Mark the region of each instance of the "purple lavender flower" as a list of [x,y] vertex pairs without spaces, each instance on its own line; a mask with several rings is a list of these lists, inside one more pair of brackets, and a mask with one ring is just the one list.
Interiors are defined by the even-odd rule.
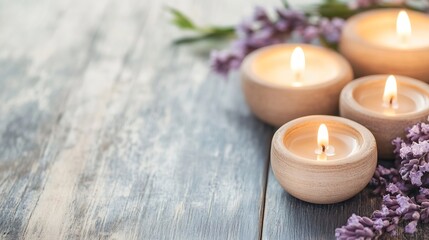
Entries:
[[416,143],[417,142],[413,142],[411,145],[411,150],[414,156],[415,157],[419,157],[428,152],[429,150],[429,142],[427,141],[423,141]]
[[323,18],[318,22],[310,24],[304,13],[305,12],[282,8],[276,10],[276,17],[270,18],[265,9],[261,7],[256,7],[252,17],[245,19],[236,26],[236,30],[237,39],[231,45],[230,50],[219,52],[213,52],[211,59],[211,64],[214,71],[226,76],[232,70],[237,69],[246,55],[259,48],[287,41],[294,33],[301,38],[297,40],[308,43],[322,37],[328,44],[336,44],[340,39],[342,27],[344,26],[344,20],[340,18],[335,18],[331,19]]
[[388,225],[389,225],[389,222],[380,218],[378,218],[373,221],[374,225],[373,226],[374,228],[377,232],[381,232],[383,229],[384,228]]
[[307,20],[303,12],[298,11],[294,10],[281,8],[282,9],[277,9],[277,13],[279,18],[279,22],[283,22],[285,26],[289,26],[283,30],[289,32],[305,27],[307,24]]
[[253,25],[252,19],[244,19],[243,21],[238,24],[235,28],[235,32],[239,38],[244,38],[250,35],[254,32],[253,28],[252,24]]
[[373,213],[371,218],[376,222],[378,223],[382,223],[382,225],[378,224],[374,227],[376,231],[376,236],[380,236],[381,235],[385,232],[390,233],[390,234],[395,236],[398,225],[399,219],[397,216],[396,211],[390,209],[392,205],[395,205],[393,200],[390,199],[390,195],[386,195],[382,198],[385,200],[389,199],[389,205],[391,205],[389,209],[385,204],[382,205],[381,210],[377,210]]
[[300,33],[302,37],[304,42],[309,43],[319,38],[320,32],[319,28],[313,25],[309,25],[300,32]]
[[225,76],[229,73],[230,69],[235,69],[239,67],[241,63],[242,59],[242,56],[234,52],[218,51],[212,51],[211,56],[211,65],[212,69],[218,73]]
[[429,223],[429,199],[427,198],[425,198],[425,200],[421,202],[420,206],[421,206],[420,214],[420,218],[423,223]]
[[396,198],[396,202],[399,206],[396,210],[396,211],[398,214],[399,215],[406,212],[410,208],[411,204],[410,203],[410,199],[407,197],[402,195],[398,195]]
[[349,1],[349,8],[353,10],[364,8],[367,8],[380,2],[380,0],[352,0],[354,1]]
[[270,23],[270,19],[266,11],[263,7],[259,6],[256,6],[254,10],[254,15],[253,17],[254,21],[265,22],[268,24]]
[[413,234],[415,231],[416,233],[417,227],[416,229],[417,224],[417,220],[413,220],[415,221],[412,221],[408,224],[406,225],[405,230],[406,233]]
[[374,222],[370,219],[366,217],[361,217],[357,215],[353,214],[352,215],[348,220],[346,225],[342,227],[335,230],[335,234],[336,238],[340,240],[357,239],[370,239],[374,237],[375,237],[375,235],[373,231],[374,227]]
[[419,166],[419,170],[423,173],[429,172],[429,163],[427,162],[425,162]]
[[256,7],[252,17],[244,19],[241,23],[236,26],[236,32],[237,38],[231,45],[230,49],[222,52],[213,52],[211,56],[211,64],[214,71],[225,76],[232,70],[237,69],[246,55],[257,49],[270,45],[277,44],[286,41],[292,33],[301,31],[309,25],[303,12],[287,9],[277,9],[276,12],[277,16],[275,18],[271,19],[263,7]]
[[341,35],[342,27],[344,26],[345,22],[343,19],[339,18],[334,18],[331,20],[325,18],[320,21],[319,25],[320,31],[322,35],[328,43],[337,43],[339,40]]
[[395,184],[391,183],[387,186],[386,191],[388,191],[390,193],[394,194],[402,192],[400,190]]
[[419,190],[420,194],[429,196],[429,188],[427,188],[421,187]]
[[396,184],[395,186],[396,186],[400,189],[401,189],[400,185],[398,181],[401,178],[397,169],[393,168],[386,168],[381,165],[378,165],[375,172],[373,177],[370,182],[370,185],[374,187],[375,188],[373,192],[373,193],[382,195],[383,194],[387,191],[392,193],[391,189],[387,188],[389,184],[389,183]]
[[402,142],[401,147],[399,151],[399,154],[400,158],[404,159],[404,158],[408,157],[406,156],[412,153],[412,151],[411,146],[409,146],[405,143],[403,143]]
[[422,185],[422,181],[421,179],[423,175],[423,172],[422,172],[418,170],[414,170],[414,168],[412,172],[411,170],[409,177],[410,175],[410,179],[412,184],[417,186],[421,186]]
[[409,141],[414,142],[419,142],[427,140],[429,140],[429,124],[425,123],[419,123],[407,129],[407,134],[406,136]]
[[[308,43],[312,42],[317,39],[324,40],[328,45],[333,46],[340,40],[341,32],[344,25],[344,19],[338,18],[329,19],[323,18],[313,23],[309,22],[304,12],[285,8],[276,9],[276,14],[272,19],[263,7],[256,7],[252,16],[245,19],[236,26],[235,30],[237,38],[231,45],[229,50],[227,50],[221,54],[214,52],[211,58],[211,63],[213,70],[225,76],[231,71],[238,68],[246,55],[259,48],[284,42],[290,39],[291,35],[300,37],[297,40]],[[417,136],[419,141],[429,140],[429,124],[422,123],[413,127],[409,132],[407,136],[411,141],[416,141]],[[382,3],[384,0],[356,0],[351,2],[350,7],[353,9],[365,8]],[[399,142],[396,142],[395,154],[400,148]],[[404,0],[393,0],[397,4],[403,4]]]
[[399,137],[398,137],[393,140],[392,141],[392,145],[394,145],[394,149],[393,153],[397,155],[400,154],[400,151],[402,147],[403,140]]
[[[395,168],[387,168],[380,165],[378,166],[370,183],[371,186],[375,187],[375,193],[380,194],[384,194],[381,209],[374,211],[370,219],[372,220],[372,230],[376,237],[380,236],[385,233],[396,234],[399,222],[403,222],[407,224],[403,230],[407,233],[411,234],[417,231],[417,227],[419,223],[429,223],[429,124],[425,123],[418,123],[406,130],[407,134],[405,139],[396,138],[391,142],[395,147],[394,152],[396,156]],[[338,239],[354,238],[365,238],[365,235],[360,235],[351,229],[362,229],[362,225],[357,227],[353,221],[348,221],[346,225],[336,230],[336,235]],[[352,219],[358,219],[362,218],[354,215]]]

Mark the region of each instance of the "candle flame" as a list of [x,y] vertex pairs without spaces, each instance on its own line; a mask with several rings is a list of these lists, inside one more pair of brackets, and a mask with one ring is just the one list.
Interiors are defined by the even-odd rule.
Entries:
[[319,126],[317,140],[318,146],[322,148],[322,152],[325,152],[326,148],[329,144],[329,136],[327,126],[324,124],[322,124]]
[[389,77],[387,78],[384,90],[383,97],[383,105],[390,108],[397,108],[397,84],[396,79],[393,75],[389,75]]
[[319,126],[317,138],[318,148],[314,151],[317,155],[317,160],[327,160],[327,157],[335,155],[335,151],[334,147],[329,145],[329,135],[327,127],[324,123]]
[[397,16],[396,27],[397,36],[401,39],[402,42],[407,42],[412,32],[411,25],[408,15],[405,10],[401,10]]
[[295,77],[295,80],[299,80],[301,77],[305,69],[305,57],[303,49],[300,47],[296,47],[293,51],[291,57],[290,63],[290,67]]

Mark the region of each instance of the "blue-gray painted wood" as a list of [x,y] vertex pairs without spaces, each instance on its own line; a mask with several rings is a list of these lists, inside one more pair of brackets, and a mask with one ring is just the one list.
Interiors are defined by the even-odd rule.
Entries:
[[[207,66],[206,56],[197,58],[192,48],[171,46],[171,41],[179,32],[168,24],[164,8],[168,2],[131,0],[121,1],[35,1],[2,3],[0,13],[0,28],[0,98],[2,102],[0,110],[0,233],[3,239],[257,239],[261,233],[264,196],[267,177],[269,144],[272,129],[254,118],[245,105],[238,81],[222,81],[213,76]],[[229,16],[231,22],[239,20],[235,13],[242,8],[240,3],[194,2],[185,0],[174,2],[178,7],[203,19],[215,22],[227,6],[232,10]]]
[[[315,239],[334,239],[335,228],[342,226],[353,213],[363,216],[370,216],[374,210],[378,209],[381,205],[381,198],[372,194],[372,190],[369,187],[353,198],[337,204],[321,205],[306,203],[295,198],[284,191],[276,180],[273,171],[269,170],[268,182],[265,205],[265,213],[262,239],[306,239],[310,240]],[[429,226],[424,225],[418,228],[418,232],[413,235],[404,234],[401,228],[397,237],[387,236],[383,236],[383,239],[429,239]]]

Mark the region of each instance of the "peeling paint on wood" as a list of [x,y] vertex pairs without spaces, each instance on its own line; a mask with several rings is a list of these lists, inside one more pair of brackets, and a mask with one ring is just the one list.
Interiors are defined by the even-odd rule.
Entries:
[[[104,1],[89,3],[85,1],[46,1],[24,5],[11,2],[0,12],[0,16],[8,17],[19,31],[14,32],[6,23],[0,23],[3,34],[15,34],[14,39],[0,37],[0,58],[0,94],[1,104],[0,135],[0,222],[1,238],[8,239],[208,239],[256,239],[261,231],[260,215],[262,211],[266,181],[267,155],[272,129],[255,119],[245,106],[238,81],[222,82],[210,75],[205,59],[189,54],[189,48],[172,47],[170,43],[174,29],[163,21],[165,3],[153,1]],[[205,3],[194,4],[187,0],[176,4],[205,13]],[[28,11],[27,19],[18,17]]]

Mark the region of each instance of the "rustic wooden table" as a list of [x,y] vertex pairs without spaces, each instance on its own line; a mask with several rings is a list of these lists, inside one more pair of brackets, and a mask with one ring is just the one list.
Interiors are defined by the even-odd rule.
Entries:
[[[369,195],[369,190],[344,203],[324,206],[309,204],[290,197],[276,182],[269,165],[270,138],[275,130],[253,117],[244,102],[237,75],[224,82],[208,70],[206,47],[200,45],[184,47],[171,46],[171,40],[181,34],[168,24],[164,6],[173,5],[206,23],[233,23],[250,12],[254,4],[279,5],[278,1],[182,0],[175,1],[121,0],[99,1],[76,0],[0,1],[0,239],[284,239],[333,239],[335,227],[341,226],[352,213],[370,214],[380,203]],[[428,238],[428,227],[415,235],[415,239]]]

